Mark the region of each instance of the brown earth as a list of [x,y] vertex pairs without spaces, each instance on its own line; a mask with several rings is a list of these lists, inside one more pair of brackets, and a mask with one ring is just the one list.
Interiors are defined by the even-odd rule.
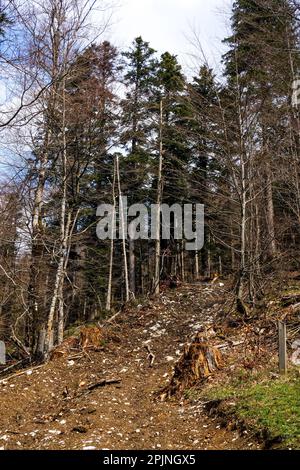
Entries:
[[[187,396],[183,400],[160,402],[158,393],[170,380],[174,364],[180,356],[185,343],[200,329],[213,323],[227,296],[226,286],[214,285],[184,285],[177,289],[164,292],[157,301],[126,309],[107,329],[100,351],[75,354],[58,358],[37,369],[29,369],[24,375],[4,378],[0,383],[0,449],[166,449],[194,450],[199,449],[254,449],[260,447],[254,438],[220,427],[218,419],[207,415],[201,402]],[[120,379],[120,383],[110,384],[89,390],[89,386],[104,380]],[[156,356],[151,368],[149,351]]]

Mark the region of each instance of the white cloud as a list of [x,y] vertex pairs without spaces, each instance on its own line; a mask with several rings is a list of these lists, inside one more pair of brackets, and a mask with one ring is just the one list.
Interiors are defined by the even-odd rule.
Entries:
[[167,50],[172,53],[177,54],[182,64],[186,64],[188,54],[194,51],[190,42],[193,37],[193,32],[197,32],[206,55],[213,66],[218,62],[223,49],[221,41],[226,35],[226,19],[230,10],[231,0],[127,0],[121,1],[121,5],[115,14],[110,36],[110,40],[123,48],[128,46],[134,38],[141,35],[155,49],[161,53]]

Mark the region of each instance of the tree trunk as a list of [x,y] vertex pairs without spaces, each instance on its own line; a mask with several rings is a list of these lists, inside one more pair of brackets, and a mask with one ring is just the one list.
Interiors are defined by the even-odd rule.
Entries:
[[197,251],[195,251],[194,256],[194,270],[195,280],[198,280],[199,278],[199,252]]
[[182,240],[181,243],[181,277],[183,282],[185,282],[186,278],[185,265],[185,253],[184,240]]
[[129,244],[128,242],[129,250],[129,286],[130,294],[134,297],[135,297],[136,285],[136,281],[135,252],[135,242],[129,238]]
[[118,186],[119,200],[119,209],[121,225],[122,245],[123,250],[124,266],[125,288],[125,298],[127,303],[130,299],[130,294],[128,274],[128,265],[127,260],[126,241],[125,226],[124,215],[124,211],[122,195],[120,177],[119,161],[119,157],[117,154],[116,159],[116,170]]
[[39,335],[44,326],[44,313],[41,309],[40,306],[42,294],[41,264],[44,250],[42,240],[43,225],[42,218],[42,213],[44,194],[44,190],[46,178],[46,166],[48,161],[49,131],[46,132],[44,148],[39,163],[38,177],[37,186],[34,197],[34,203],[32,219],[32,233],[31,256],[31,263],[30,276],[28,288],[28,301],[29,305],[28,316],[32,323],[31,328],[29,325],[30,336],[29,346],[33,356],[37,356],[40,343]]
[[62,166],[62,194],[60,216],[60,236],[59,259],[58,265],[56,273],[55,284],[49,312],[45,345],[45,354],[48,355],[51,349],[51,340],[54,336],[54,321],[57,302],[59,303],[58,332],[59,330],[58,341],[62,341],[63,337],[64,323],[63,285],[68,254],[68,241],[70,233],[71,221],[71,212],[70,210],[66,218],[67,200],[67,158],[66,135],[66,106],[65,77],[62,82],[62,120],[61,124],[62,130],[62,156],[61,160]]
[[116,163],[114,160],[113,186],[112,188],[113,208],[113,215],[112,226],[111,241],[110,252],[109,273],[108,286],[107,295],[106,306],[106,310],[109,311],[111,310],[112,285],[113,264],[114,250],[114,236],[115,226],[116,206],[115,193],[116,171]]
[[270,242],[269,247],[269,253],[272,258],[276,255],[276,242],[275,235],[274,212],[273,195],[272,180],[272,174],[270,164],[269,162],[266,162],[266,170],[267,188],[266,192],[267,198],[267,228],[269,235]]
[[155,241],[155,266],[154,287],[154,291],[155,295],[159,295],[160,291],[160,259],[161,251],[160,228],[160,213],[162,200],[163,186],[162,179],[163,157],[163,102],[164,101],[160,100],[160,110],[159,133],[159,163],[158,168],[157,191],[157,198],[156,202],[157,208],[156,220]]
[[246,183],[245,166],[244,157],[242,157],[241,160],[241,223],[240,246],[241,255],[240,253],[240,269],[238,282],[237,287],[237,308],[238,312],[242,314],[246,314],[246,308],[244,304],[243,298],[244,290],[244,283],[246,271]]

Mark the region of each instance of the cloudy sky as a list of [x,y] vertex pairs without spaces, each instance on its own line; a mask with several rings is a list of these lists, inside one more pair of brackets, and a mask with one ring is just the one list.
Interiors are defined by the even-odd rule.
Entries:
[[119,0],[119,6],[114,15],[110,39],[120,47],[127,47],[135,37],[140,35],[161,53],[167,50],[177,55],[184,68],[192,65],[190,54],[201,55],[199,47],[195,48],[191,43],[195,43],[195,34],[199,38],[204,52],[213,67],[217,64],[223,51],[221,41],[228,33],[228,20],[230,12],[231,0]]
[[[200,63],[203,59],[199,45],[195,48],[196,37],[197,37],[210,64],[216,72],[220,71],[220,57],[223,51],[221,41],[229,32],[228,21],[232,0],[103,0],[108,2],[117,3],[118,7],[114,11],[113,18],[111,26],[104,37],[120,48],[124,49],[129,47],[134,38],[141,35],[145,41],[150,42],[151,46],[160,53],[167,51],[177,55],[187,76],[192,76],[198,72]],[[7,88],[7,83],[0,79],[0,105],[5,106],[8,102],[10,108],[19,101],[18,96],[12,98],[11,87]],[[94,14],[92,23],[96,26],[103,23],[103,14],[99,13],[99,16]],[[8,152],[7,148],[0,148],[0,166],[4,155]],[[9,149],[9,139],[6,138],[7,145]]]

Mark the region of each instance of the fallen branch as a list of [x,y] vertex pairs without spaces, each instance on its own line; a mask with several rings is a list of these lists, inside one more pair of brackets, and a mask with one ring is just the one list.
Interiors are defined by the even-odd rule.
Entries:
[[292,310],[294,311],[298,309],[299,307],[300,309],[300,302],[298,303],[297,303],[293,305],[292,306]]
[[4,369],[3,368],[0,372],[0,376],[1,375],[12,369],[16,368],[17,366],[21,364],[28,359],[23,359],[9,366]]
[[286,307],[294,305],[300,302],[300,294],[296,293],[298,294],[292,294],[284,296],[281,298],[281,302],[282,306]]
[[123,310],[122,309],[120,310],[115,314],[107,320],[101,325],[102,324],[98,323],[99,327],[101,328],[107,324],[112,323],[115,319],[117,317],[121,314]]
[[87,387],[87,390],[91,391],[97,388],[102,387],[107,385],[118,384],[121,382],[121,379],[102,379],[102,380],[96,383],[92,384]]
[[30,358],[31,354],[30,353],[23,343],[18,339],[13,329],[14,328],[11,328],[12,334],[10,337],[10,338],[19,349],[24,358],[25,355],[25,358]]
[[152,367],[154,363],[155,359],[155,355],[154,354],[151,350],[149,345],[145,345],[145,347],[148,352],[148,358],[150,362],[150,367]]
[[229,341],[228,343],[223,343],[219,345],[216,345],[215,348],[219,349],[223,349],[224,347],[224,349],[228,347],[235,347],[241,345],[245,343],[244,339],[243,341],[237,341],[233,342]]
[[33,371],[38,369],[44,366],[46,364],[40,364],[40,365],[30,368],[27,369],[22,371],[15,374],[13,374],[4,378],[0,381],[0,383],[6,382],[7,381],[25,374],[29,371]]
[[81,354],[76,354],[78,355],[68,356],[68,360],[75,360],[83,358],[83,355]]

